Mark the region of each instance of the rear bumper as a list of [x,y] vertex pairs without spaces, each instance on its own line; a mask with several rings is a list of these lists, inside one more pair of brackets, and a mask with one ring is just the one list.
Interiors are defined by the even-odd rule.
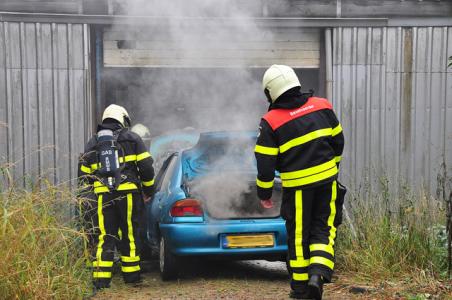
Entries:
[[[267,221],[260,220],[257,222],[232,224],[192,223],[182,223],[160,224],[160,230],[161,234],[165,239],[172,253],[179,256],[185,256],[189,255],[198,256],[228,256],[238,258],[268,258],[283,257],[287,252],[287,236],[284,221],[280,219]],[[275,240],[274,247],[240,248],[223,248],[221,237],[226,234],[242,234],[245,233],[273,233]]]

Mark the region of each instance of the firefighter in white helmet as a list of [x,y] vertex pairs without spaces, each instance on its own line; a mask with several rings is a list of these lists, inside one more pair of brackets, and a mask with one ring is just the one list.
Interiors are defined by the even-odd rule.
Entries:
[[102,118],[102,123],[98,125],[97,134],[89,140],[79,164],[79,177],[82,184],[91,186],[97,198],[97,224],[98,231],[94,238],[96,243],[93,264],[93,279],[96,289],[110,287],[113,266],[114,250],[119,229],[122,233],[119,249],[121,253],[121,269],[125,283],[135,283],[140,281],[140,248],[139,229],[140,215],[144,209],[142,195],[147,198],[152,196],[154,189],[154,178],[153,161],[150,154],[139,136],[129,130],[131,121],[127,112],[123,107],[113,104],[105,109]]
[[344,140],[341,126],[327,99],[315,97],[310,93],[300,93],[301,85],[297,75],[291,67],[283,65],[272,65],[263,75],[263,88],[270,105],[269,110],[263,117],[260,124],[260,130],[255,149],[258,173],[257,178],[257,193],[263,207],[268,208],[274,206],[271,199],[274,182],[275,171],[279,171],[283,190],[281,216],[285,219],[288,238],[288,266],[291,276],[291,289],[290,297],[298,299],[321,299],[323,291],[323,283],[331,280],[334,267],[334,244],[337,226],[341,223],[341,209],[345,190],[339,188],[337,181]]
[[139,123],[132,126],[131,131],[135,133],[140,136],[148,149],[150,148],[150,144],[151,138],[149,128],[144,125],[140,123]]

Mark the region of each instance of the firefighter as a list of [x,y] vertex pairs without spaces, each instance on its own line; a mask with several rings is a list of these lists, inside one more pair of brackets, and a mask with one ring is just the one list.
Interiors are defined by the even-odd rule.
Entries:
[[328,100],[323,98],[313,97],[312,93],[300,93],[301,87],[298,77],[291,67],[282,65],[272,65],[263,75],[263,89],[270,104],[268,112],[261,119],[255,153],[257,164],[257,193],[263,207],[270,208],[274,205],[271,199],[274,182],[275,170],[279,172],[283,189],[281,216],[285,219],[288,238],[288,268],[291,275],[291,298],[302,299],[321,299],[323,291],[323,283],[330,282],[334,267],[334,245],[338,220],[336,200],[338,193],[337,177],[344,144],[344,139],[341,126]]
[[142,196],[149,200],[154,190],[154,180],[153,159],[138,135],[130,131],[130,119],[126,110],[120,106],[113,104],[105,109],[102,118],[102,123],[98,125],[97,134],[89,140],[79,164],[79,176],[83,184],[92,186],[97,199],[97,231],[95,237],[96,246],[94,250],[93,269],[93,280],[95,288],[99,289],[109,287],[111,281],[115,246],[119,230],[121,237],[119,244],[121,267],[123,278],[126,283],[136,283],[140,281],[140,250],[138,229],[139,229],[140,214],[144,208]]

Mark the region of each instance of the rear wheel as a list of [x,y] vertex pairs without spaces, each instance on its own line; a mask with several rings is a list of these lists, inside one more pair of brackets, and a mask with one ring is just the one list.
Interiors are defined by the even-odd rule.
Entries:
[[165,239],[161,236],[159,247],[159,258],[160,274],[163,281],[167,281],[170,280],[175,279],[178,273],[178,261],[177,257],[172,254],[169,250],[166,243]]

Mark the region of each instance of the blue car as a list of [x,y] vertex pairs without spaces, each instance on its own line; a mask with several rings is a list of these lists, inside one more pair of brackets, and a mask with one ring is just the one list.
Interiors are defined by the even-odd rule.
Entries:
[[230,259],[252,259],[285,260],[287,249],[285,222],[280,216],[281,194],[280,181],[276,180],[273,196],[275,204],[271,210],[262,208],[257,197],[255,184],[256,172],[255,158],[253,152],[256,139],[256,132],[214,132],[201,134],[198,143],[192,148],[173,153],[164,161],[155,180],[156,192],[151,202],[146,206],[148,219],[146,237],[147,247],[158,253],[162,280],[170,280],[177,276],[181,260],[185,257],[218,257]]

